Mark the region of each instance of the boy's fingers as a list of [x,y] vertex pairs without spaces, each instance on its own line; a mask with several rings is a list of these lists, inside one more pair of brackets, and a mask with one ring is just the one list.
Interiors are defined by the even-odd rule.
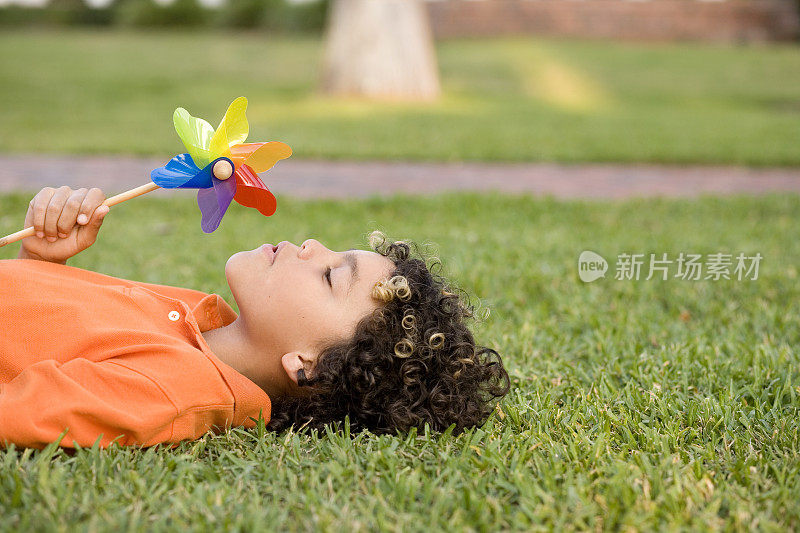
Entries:
[[65,185],[56,190],[51,198],[46,210],[43,230],[46,238],[52,242],[57,240],[57,234],[58,230],[57,225],[66,201],[71,193],[71,189]]
[[57,224],[58,236],[64,238],[70,233],[75,225],[78,214],[87,193],[87,189],[83,188],[71,192],[65,203]]
[[34,226],[34,231],[39,238],[46,238],[51,242],[55,242],[59,237],[64,238],[70,234],[76,224],[85,225],[89,224],[90,219],[98,229],[102,222],[102,215],[97,220],[93,219],[95,213],[101,214],[109,209],[101,204],[107,199],[101,189],[97,188],[88,189],[84,188],[73,191],[69,186],[63,186],[56,189],[49,187],[44,188],[30,201],[25,226]]
[[80,209],[80,213],[77,218],[78,224],[84,225],[88,223],[91,218],[93,213],[106,199],[105,195],[100,188],[91,188],[86,194]]
[[45,187],[34,197],[32,209],[33,220],[32,220],[37,236],[41,238],[44,236],[44,226],[46,211],[49,204],[50,200],[55,193],[55,189],[49,187]]

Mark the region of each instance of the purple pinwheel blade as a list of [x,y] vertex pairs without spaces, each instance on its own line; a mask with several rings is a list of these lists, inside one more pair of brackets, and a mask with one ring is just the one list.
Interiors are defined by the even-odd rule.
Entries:
[[223,217],[227,210],[236,192],[236,181],[232,177],[226,180],[222,180],[212,177],[213,183],[213,187],[198,190],[198,204],[202,213],[202,218],[201,227],[205,233],[210,233],[216,230],[219,226]]

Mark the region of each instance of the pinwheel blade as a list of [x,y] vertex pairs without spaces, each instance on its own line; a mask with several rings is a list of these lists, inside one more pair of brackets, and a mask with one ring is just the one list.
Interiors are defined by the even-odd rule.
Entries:
[[211,187],[211,167],[200,169],[194,162],[190,154],[184,153],[173,157],[165,166],[154,169],[151,173],[151,180],[157,185],[163,188],[202,188]]
[[238,97],[229,106],[219,126],[212,136],[210,143],[210,149],[212,153],[216,154],[216,157],[229,155],[230,147],[244,142],[248,136],[249,130],[249,125],[246,116],[246,111],[248,100],[244,97]]
[[198,202],[202,215],[201,228],[206,233],[210,233],[216,230],[219,226],[223,217],[236,193],[237,187],[236,180],[232,177],[226,180],[218,180],[216,177],[212,177],[214,187],[198,190]]
[[242,165],[235,171],[235,177],[237,181],[237,187],[234,199],[242,205],[255,208],[265,216],[271,216],[275,212],[277,203],[274,196],[253,170],[247,165]]
[[290,147],[284,143],[275,141],[276,142],[252,143],[239,144],[231,147],[231,158],[237,168],[244,163],[257,173],[265,172],[271,168],[280,160],[288,158],[292,155],[292,151]]
[[230,157],[237,169],[240,165],[245,164],[246,160],[251,157],[256,150],[266,143],[260,142],[258,143],[244,143],[233,146],[229,148],[231,153]]
[[214,131],[210,124],[204,120],[196,117],[192,117],[184,108],[177,108],[173,115],[173,122],[178,135],[197,166],[201,168],[205,167],[209,162],[217,157],[210,149],[211,141]]

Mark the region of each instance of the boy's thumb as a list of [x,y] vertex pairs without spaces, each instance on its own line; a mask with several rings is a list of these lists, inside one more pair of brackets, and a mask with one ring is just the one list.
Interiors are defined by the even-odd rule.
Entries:
[[93,218],[92,222],[94,226],[98,227],[101,225],[104,218],[108,212],[110,208],[104,205],[102,205],[95,210],[95,215]]
[[99,232],[103,219],[109,210],[109,207],[103,205],[95,209],[89,222],[79,230],[77,238],[78,238],[78,247],[82,250],[92,245],[95,241]]

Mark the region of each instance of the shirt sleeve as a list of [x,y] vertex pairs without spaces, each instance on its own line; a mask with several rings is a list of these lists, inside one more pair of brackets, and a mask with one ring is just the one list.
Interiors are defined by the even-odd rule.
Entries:
[[8,383],[0,385],[0,447],[13,443],[20,447],[43,448],[49,443],[54,442],[64,430],[69,430],[58,444],[63,447],[75,447],[75,442],[83,447],[91,447],[100,436],[100,446],[107,447],[117,438],[120,445],[140,445],[147,446],[170,441],[173,437],[173,426],[178,410],[169,398],[153,380],[137,371],[112,361],[93,362],[86,359],[78,358],[61,364],[54,360],[44,360],[28,367]]

